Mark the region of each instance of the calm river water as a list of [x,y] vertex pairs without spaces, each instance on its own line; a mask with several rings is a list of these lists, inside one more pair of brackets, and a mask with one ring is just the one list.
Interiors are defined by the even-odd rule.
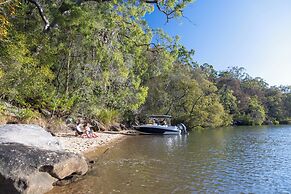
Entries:
[[150,193],[218,193],[291,193],[291,126],[268,126],[264,127],[248,127],[226,128],[207,130],[200,132],[192,132],[187,136],[141,136],[129,137],[105,153],[98,161],[94,167],[94,170],[87,175],[86,178],[73,184],[60,189],[59,193],[131,193],[135,194]]

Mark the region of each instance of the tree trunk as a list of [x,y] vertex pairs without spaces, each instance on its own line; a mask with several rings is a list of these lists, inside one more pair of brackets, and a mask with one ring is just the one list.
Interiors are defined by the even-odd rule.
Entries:
[[66,96],[70,95],[69,94],[69,84],[70,74],[70,70],[71,56],[71,49],[69,49],[68,57],[67,61],[67,65],[66,80]]

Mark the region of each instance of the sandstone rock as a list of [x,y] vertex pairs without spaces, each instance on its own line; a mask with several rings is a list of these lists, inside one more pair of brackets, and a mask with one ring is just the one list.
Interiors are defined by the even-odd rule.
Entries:
[[6,124],[8,125],[4,125],[0,126],[0,143],[18,143],[29,146],[33,146],[37,147],[41,149],[54,150],[62,150],[62,148],[59,142],[48,132],[44,129],[36,125],[16,124]]
[[43,193],[49,191],[52,187],[53,183],[60,179],[63,179],[74,174],[81,175],[85,174],[88,169],[86,162],[81,156],[72,153],[59,151],[45,150],[14,143],[7,144],[0,144],[0,181],[0,193]]
[[83,175],[87,172],[88,168],[88,166],[85,160],[86,159],[84,159],[78,155],[71,155],[68,159],[61,161],[53,166],[51,171],[48,172],[54,177],[59,179],[63,179],[67,177],[69,175],[75,174],[79,175]]
[[34,194],[39,194],[44,193],[52,189],[53,184],[63,179],[68,180],[72,177],[76,178],[76,175],[84,175],[88,170],[88,166],[85,160],[82,156],[72,153],[63,151],[61,147],[54,137],[43,129],[37,126],[27,125],[5,125],[0,127],[0,194],[11,194],[15,193]]

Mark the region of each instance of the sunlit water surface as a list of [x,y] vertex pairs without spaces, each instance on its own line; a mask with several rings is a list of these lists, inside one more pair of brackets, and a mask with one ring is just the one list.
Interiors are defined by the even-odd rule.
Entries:
[[135,193],[139,194],[144,193],[210,193],[291,193],[291,126],[270,126],[266,127],[248,127],[226,128],[207,130],[200,132],[192,132],[187,136],[141,136],[129,137],[108,151],[98,160],[93,169],[84,179],[70,185],[58,189],[58,193]]

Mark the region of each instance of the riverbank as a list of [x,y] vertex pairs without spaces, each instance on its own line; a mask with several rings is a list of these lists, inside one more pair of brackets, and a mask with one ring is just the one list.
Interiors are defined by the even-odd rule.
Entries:
[[49,194],[60,194],[129,193],[213,193],[217,192],[224,193],[283,193],[290,190],[291,154],[291,126],[282,125],[272,126],[232,127],[226,127],[215,129],[207,129],[202,132],[194,131],[186,136],[139,136],[132,138],[127,138],[103,154],[93,166],[89,173],[80,180],[69,185],[59,187]]
[[[97,133],[97,138],[83,138],[75,136],[73,131],[69,132],[56,134],[48,133],[45,129],[35,125],[11,124],[9,125],[0,125],[0,177],[0,193],[44,193],[50,191],[55,186],[68,184],[77,180],[87,173],[96,158],[96,153],[105,153],[113,143],[123,139],[126,136],[116,132],[111,134],[107,133]],[[17,183],[21,180],[21,184]]]
[[[104,132],[102,133],[96,133],[97,137],[98,138],[91,138],[69,137],[56,137],[66,151],[71,152],[82,155],[82,156],[86,158],[89,167],[88,174],[92,169],[92,167],[98,159],[99,158],[111,148],[119,143],[125,139],[126,139],[127,135],[118,133],[108,133]],[[54,186],[54,188],[45,194],[54,194],[63,192],[63,188],[62,185],[58,185],[60,186]],[[79,178],[73,182],[75,182],[78,180],[86,179],[86,174],[83,176],[77,177]],[[64,184],[66,185],[70,187],[70,184]]]
[[106,146],[111,144],[125,137],[125,135],[117,133],[116,134],[102,133],[98,133],[96,132],[97,137],[95,138],[84,138],[72,136],[62,137],[56,137],[56,138],[60,143],[62,147],[65,151],[71,152],[83,155],[86,157],[87,154],[91,152],[95,152],[98,148]]

